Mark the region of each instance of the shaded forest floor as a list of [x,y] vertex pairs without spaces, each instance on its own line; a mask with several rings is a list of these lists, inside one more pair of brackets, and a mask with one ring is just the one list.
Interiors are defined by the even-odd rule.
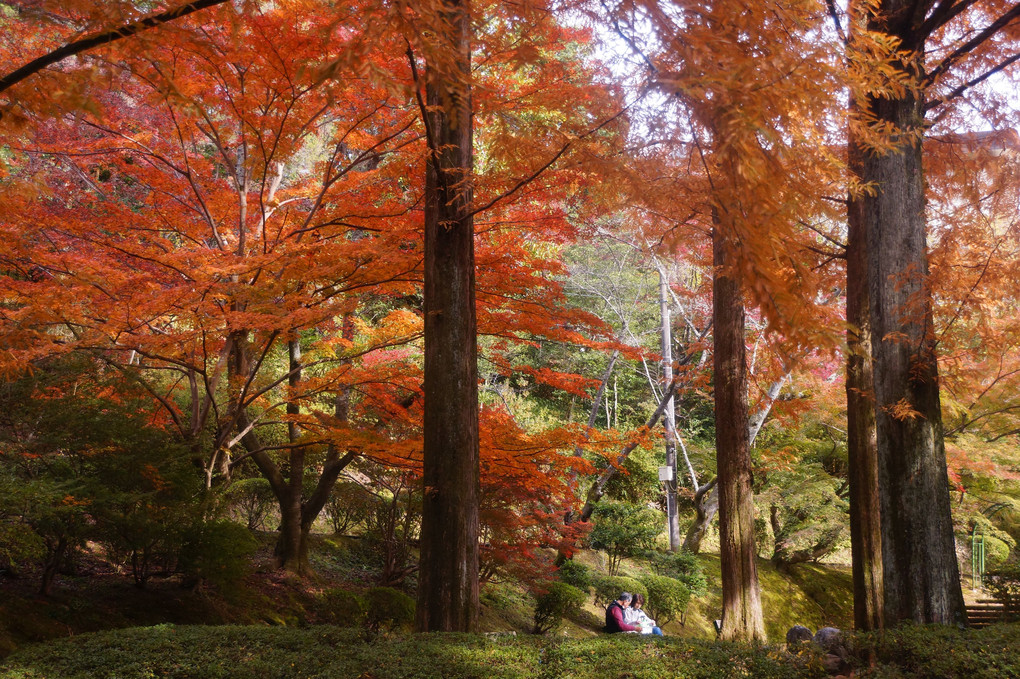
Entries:
[[[97,553],[85,552],[77,561],[72,572],[59,575],[49,596],[38,595],[38,574],[26,572],[17,577],[0,576],[0,658],[27,644],[103,630],[164,624],[203,625],[308,626],[337,620],[324,593],[337,588],[360,593],[372,585],[372,571],[359,561],[347,542],[318,537],[313,559],[316,577],[304,579],[270,569],[271,543],[267,535],[262,548],[256,556],[253,571],[232,591],[185,587],[178,577],[149,579],[144,589],[135,586],[129,573],[119,572]],[[765,560],[759,566],[769,638],[782,640],[790,626],[800,623],[814,630],[826,625],[846,628],[851,624],[852,606],[849,571],[843,567],[808,564],[781,573]],[[534,603],[520,583],[498,582],[483,586],[481,632],[528,634],[532,630]],[[667,636],[714,640],[712,620],[720,616],[719,556],[705,553],[700,558],[710,587],[704,596],[692,600],[685,619],[664,625]],[[581,613],[566,620],[556,636],[581,638],[597,636],[604,621],[603,610],[589,600]],[[585,551],[576,558],[597,570],[602,566],[600,554]],[[625,562],[623,570],[633,576],[644,572],[640,563]]]
[[[74,679],[89,677],[259,678],[444,679],[504,677],[508,679],[600,679],[607,677],[634,679],[736,677],[807,679],[829,676],[821,652],[809,646],[791,654],[782,647],[786,629],[792,625],[848,627],[852,610],[849,572],[845,567],[811,564],[780,572],[765,560],[759,563],[765,615],[772,646],[751,646],[716,642],[712,624],[720,605],[718,555],[700,555],[710,591],[691,602],[684,624],[668,623],[665,639],[600,633],[603,612],[590,601],[555,633],[543,637],[531,635],[534,602],[520,585],[507,582],[486,584],[482,594],[482,635],[419,635],[321,624],[337,617],[329,591],[361,592],[373,585],[372,572],[346,541],[321,537],[313,561],[317,576],[303,579],[269,569],[270,541],[266,539],[244,584],[230,591],[186,588],[178,578],[153,579],[141,590],[97,554],[85,554],[72,574],[60,575],[49,598],[37,595],[38,577],[28,572],[17,578],[0,577],[0,679]],[[911,627],[876,638],[850,636],[848,662],[857,678],[1020,677],[1020,625],[998,625],[980,631]],[[602,568],[601,555],[585,551],[576,558],[595,570]],[[641,562],[625,562],[624,571],[633,576],[642,574]]]

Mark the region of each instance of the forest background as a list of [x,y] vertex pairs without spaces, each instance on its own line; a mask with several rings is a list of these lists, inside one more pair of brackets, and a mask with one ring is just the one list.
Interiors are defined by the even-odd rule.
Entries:
[[[279,2],[196,2],[175,13],[157,3],[4,2],[0,7],[6,63],[29,64],[41,53],[68,57],[2,80],[2,216],[3,448],[0,452],[0,552],[7,574],[38,571],[44,593],[86,544],[101,551],[139,583],[183,571],[194,581],[231,581],[251,529],[277,529],[276,567],[310,575],[309,536],[325,527],[362,536],[379,562],[377,583],[418,592],[419,629],[470,629],[477,614],[478,583],[513,577],[546,594],[557,563],[584,543],[607,550],[610,562],[656,545],[653,534],[605,535],[655,507],[665,510],[660,547],[697,553],[718,511],[726,631],[736,639],[764,636],[753,561],[758,553],[781,565],[820,559],[846,546],[855,527],[855,587],[858,627],[960,619],[959,571],[976,532],[995,567],[1015,565],[1020,526],[1017,477],[1017,148],[1015,87],[1019,10],[1007,2],[687,4]],[[919,602],[903,593],[922,580],[943,597]],[[854,474],[865,459],[875,459],[871,480]],[[861,385],[861,360],[881,379]]]

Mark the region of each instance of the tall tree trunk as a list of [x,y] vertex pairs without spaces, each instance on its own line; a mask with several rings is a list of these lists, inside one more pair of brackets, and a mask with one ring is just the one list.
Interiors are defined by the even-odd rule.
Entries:
[[[304,520],[303,503],[304,498],[303,487],[305,468],[305,452],[303,447],[297,447],[291,450],[289,457],[289,474],[283,496],[279,497],[281,512],[280,534],[274,550],[274,554],[277,567],[302,575],[310,574],[311,568],[307,558],[307,537],[311,524],[306,525]],[[289,361],[289,373],[288,382],[289,392],[286,410],[289,416],[294,417],[300,414],[300,406],[295,397],[302,379],[300,338],[294,337],[288,341]],[[288,439],[291,444],[295,444],[300,434],[297,422],[289,421],[288,426]]]
[[[901,95],[868,96],[862,103],[866,113],[896,130],[895,149],[866,154],[861,165],[861,179],[875,187],[875,192],[862,198],[867,248],[867,271],[875,394],[877,449],[881,505],[884,611],[887,626],[904,620],[950,624],[966,622],[956,557],[942,428],[927,257],[922,164],[923,96],[908,86]],[[901,40],[902,47],[923,58],[924,43],[913,20],[917,3],[912,0],[883,0],[868,23],[869,29]],[[919,63],[895,62],[891,65],[916,83],[921,77]]]
[[[242,444],[264,478],[268,480],[278,504],[281,515],[278,538],[274,548],[274,566],[301,575],[311,574],[307,541],[311,524],[315,517],[309,513],[303,503],[303,479],[305,471],[304,451],[299,447],[290,453],[287,475],[265,450],[243,403],[235,399],[231,404],[231,409],[235,414],[235,427],[239,431]],[[244,331],[235,331],[231,337],[231,358],[229,366],[231,384],[242,383],[251,378],[251,364],[248,345]],[[290,375],[288,381],[292,393],[298,388],[301,380],[299,340],[295,338],[288,343]],[[296,415],[300,408],[295,401],[287,405],[287,414]],[[291,440],[296,440],[298,434],[296,424],[288,427]]]
[[472,127],[470,89],[470,22],[466,0],[443,0],[442,26],[435,34],[440,48],[450,57],[442,62],[448,72],[440,72],[435,63],[428,65],[426,124],[430,147],[426,171],[425,202],[425,262],[424,313],[425,317],[423,498],[421,540],[421,560],[416,626],[419,631],[472,631],[477,627],[479,575],[479,460],[476,324],[471,174],[472,168]]
[[727,269],[730,247],[718,221],[714,220],[713,252],[715,269],[713,288],[714,362],[716,436],[720,529],[720,550],[723,594],[722,637],[728,640],[766,640],[757,571],[753,526],[752,478],[748,435],[748,417],[745,351],[745,316],[739,284]]
[[[665,465],[672,473],[673,479],[665,482],[666,496],[667,529],[670,550],[676,552],[680,546],[679,523],[677,504],[676,424],[675,399],[671,397],[666,404],[663,417],[665,444]],[[673,382],[672,337],[671,332],[671,317],[668,298],[668,280],[662,267],[659,267],[660,287],[660,331],[663,378],[667,386]]]
[[[880,504],[871,347],[870,312],[867,279],[867,248],[863,198],[858,191],[852,191],[848,199],[847,285],[847,346],[846,391],[847,397],[850,523],[854,612],[855,627],[859,630],[880,629],[883,625],[883,590]],[[855,131],[850,129],[849,166],[853,176],[860,178],[866,151],[857,144]]]

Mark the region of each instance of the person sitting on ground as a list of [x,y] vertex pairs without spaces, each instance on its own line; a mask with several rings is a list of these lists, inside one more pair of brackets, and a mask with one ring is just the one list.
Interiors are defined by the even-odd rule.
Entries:
[[645,601],[644,595],[637,593],[633,595],[631,606],[623,610],[624,620],[626,624],[638,627],[641,634],[653,634],[659,636],[663,636],[663,632],[649,616],[645,612],[642,608]]
[[624,621],[624,611],[630,606],[633,596],[627,592],[622,592],[618,598],[607,607],[606,612],[606,620],[605,631],[609,633],[630,632],[639,632],[639,627],[628,624]]

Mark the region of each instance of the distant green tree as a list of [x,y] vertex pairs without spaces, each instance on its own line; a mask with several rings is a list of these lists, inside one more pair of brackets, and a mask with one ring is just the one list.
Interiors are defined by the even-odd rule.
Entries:
[[663,523],[661,516],[649,508],[633,504],[613,502],[599,503],[593,513],[594,526],[588,536],[588,542],[591,548],[607,552],[609,559],[609,575],[617,575],[622,559],[632,557],[650,548],[661,531]]

